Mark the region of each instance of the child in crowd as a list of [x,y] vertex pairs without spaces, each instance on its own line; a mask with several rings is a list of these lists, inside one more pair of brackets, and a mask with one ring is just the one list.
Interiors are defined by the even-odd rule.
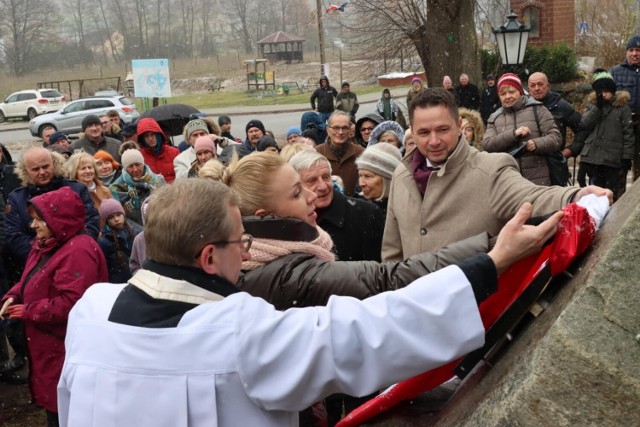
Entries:
[[101,221],[105,221],[105,225],[98,243],[103,252],[107,262],[109,281],[113,283],[125,283],[133,276],[129,267],[129,260],[131,253],[134,239],[140,230],[133,230],[126,220],[124,209],[120,203],[114,199],[106,199],[101,205],[99,210]]
[[623,180],[619,179],[621,174],[625,176],[630,167],[634,149],[634,137],[631,114],[629,106],[630,96],[626,91],[616,91],[617,87],[611,75],[603,69],[596,69],[593,76],[592,85],[594,92],[590,94],[586,112],[582,116],[580,128],[590,131],[580,157],[580,173],[588,175],[590,184],[596,185],[613,190],[615,201],[621,194]]

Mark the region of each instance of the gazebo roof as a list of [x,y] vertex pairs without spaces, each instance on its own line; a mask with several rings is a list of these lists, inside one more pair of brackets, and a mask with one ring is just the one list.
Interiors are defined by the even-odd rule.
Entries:
[[296,42],[300,42],[305,41],[305,39],[296,35],[289,34],[282,31],[277,32],[272,34],[258,41],[258,44],[270,44],[275,43]]

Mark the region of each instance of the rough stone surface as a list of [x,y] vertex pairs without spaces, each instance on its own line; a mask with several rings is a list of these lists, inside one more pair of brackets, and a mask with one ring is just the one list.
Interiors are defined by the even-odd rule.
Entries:
[[549,307],[537,318],[531,322],[515,341],[502,351],[493,367],[482,365],[466,379],[440,412],[427,412],[428,399],[422,396],[412,402],[403,403],[390,414],[375,421],[369,425],[390,427],[415,426],[640,426],[640,313],[640,185],[636,184],[615,204],[607,217],[592,249],[579,262],[576,274],[560,288]]

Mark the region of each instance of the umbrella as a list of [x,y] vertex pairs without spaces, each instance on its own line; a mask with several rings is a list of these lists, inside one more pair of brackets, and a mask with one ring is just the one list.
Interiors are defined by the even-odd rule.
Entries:
[[161,105],[145,112],[141,116],[141,118],[152,118],[157,121],[164,132],[173,136],[182,134],[184,127],[189,120],[192,114],[200,114],[200,111],[189,105],[175,103],[177,104],[167,104]]

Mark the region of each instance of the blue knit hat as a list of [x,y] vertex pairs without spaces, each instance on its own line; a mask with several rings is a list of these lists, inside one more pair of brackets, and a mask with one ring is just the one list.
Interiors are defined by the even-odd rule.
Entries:
[[286,136],[287,140],[288,140],[290,136],[294,134],[301,135],[302,133],[301,129],[297,126],[293,125],[295,126],[288,127]]

